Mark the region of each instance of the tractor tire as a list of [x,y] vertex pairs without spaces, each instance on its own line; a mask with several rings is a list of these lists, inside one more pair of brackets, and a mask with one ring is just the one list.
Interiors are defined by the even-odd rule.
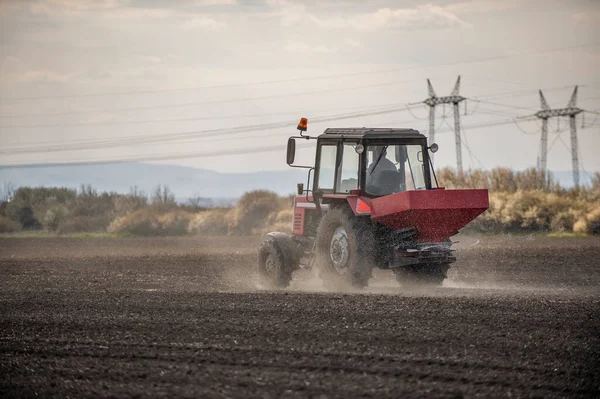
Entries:
[[316,237],[315,259],[320,278],[328,290],[338,290],[363,288],[368,285],[368,280],[370,279],[374,263],[373,259],[374,249],[374,236],[370,218],[365,216],[357,217],[349,209],[342,207],[333,207],[325,213],[318,227]]
[[277,240],[272,237],[267,237],[259,249],[258,258],[258,265],[257,269],[261,285],[268,289],[282,289],[289,286],[294,268],[290,261],[292,255],[285,253],[286,248],[278,244]]
[[447,272],[450,266],[448,263],[441,263],[437,264],[433,263],[432,264],[408,266],[396,269],[393,270],[396,279],[403,287],[432,287],[441,286],[443,282],[447,277]]

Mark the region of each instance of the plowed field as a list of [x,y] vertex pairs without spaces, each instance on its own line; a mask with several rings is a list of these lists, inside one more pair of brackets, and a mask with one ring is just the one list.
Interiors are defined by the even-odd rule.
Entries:
[[362,292],[325,293],[318,279],[308,272],[298,272],[289,290],[268,293],[257,286],[254,267],[259,238],[163,238],[141,239],[0,238],[0,397],[378,397],[600,397],[600,242],[599,238],[491,237],[482,238],[462,237],[457,247],[457,261],[443,287],[431,290],[409,290],[399,287],[389,272],[377,271],[370,288]]

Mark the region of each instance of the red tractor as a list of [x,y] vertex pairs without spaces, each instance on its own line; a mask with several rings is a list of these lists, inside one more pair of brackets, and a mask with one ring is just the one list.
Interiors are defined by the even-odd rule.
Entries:
[[[438,186],[429,153],[437,152],[437,144],[427,145],[427,138],[414,129],[363,128],[329,128],[317,137],[306,136],[307,120],[303,117],[298,127],[301,135],[288,139],[287,160],[288,166],[308,168],[307,190],[298,183],[298,195],[294,198],[293,235],[277,232],[269,233],[259,250],[258,270],[262,283],[271,288],[283,288],[289,285],[294,271],[300,268],[317,267],[324,284],[329,289],[360,288],[367,286],[374,267],[392,270],[400,284],[441,285],[451,264],[456,261],[449,238],[489,207],[488,192],[482,189],[448,190]],[[311,166],[294,166],[296,143],[295,139],[317,139],[315,165]],[[311,174],[314,178],[310,190]]]

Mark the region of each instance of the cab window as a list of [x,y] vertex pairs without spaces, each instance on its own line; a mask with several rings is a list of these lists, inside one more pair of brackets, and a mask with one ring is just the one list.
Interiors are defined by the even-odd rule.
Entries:
[[423,157],[424,148],[420,145],[376,145],[378,146],[368,146],[367,153],[366,192],[372,195],[381,196],[409,190],[422,190],[426,189],[425,168]]
[[336,193],[347,193],[358,188],[359,166],[359,155],[355,149],[357,143],[345,143],[342,147],[342,153],[341,164],[336,177]]
[[325,190],[333,190],[334,186],[335,176],[335,170],[337,146],[333,144],[331,145],[323,145],[322,144],[320,154],[318,176],[318,188]]

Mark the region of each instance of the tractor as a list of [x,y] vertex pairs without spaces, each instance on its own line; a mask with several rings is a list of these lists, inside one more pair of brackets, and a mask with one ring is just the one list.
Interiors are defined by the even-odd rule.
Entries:
[[[488,191],[484,189],[448,190],[438,185],[430,154],[438,150],[437,144],[428,145],[427,138],[416,130],[403,128],[327,128],[318,138],[306,135],[308,121],[303,117],[298,125],[299,135],[290,137],[287,146],[287,165],[308,169],[308,184],[299,183],[293,202],[292,234],[269,232],[258,251],[258,273],[263,285],[273,289],[285,288],[290,284],[293,272],[301,268],[316,268],[325,288],[332,290],[366,287],[374,268],[390,269],[401,285],[417,285],[436,286],[441,285],[451,264],[456,261],[449,238],[489,207]],[[316,140],[316,155],[314,165],[295,165],[296,140]]]

